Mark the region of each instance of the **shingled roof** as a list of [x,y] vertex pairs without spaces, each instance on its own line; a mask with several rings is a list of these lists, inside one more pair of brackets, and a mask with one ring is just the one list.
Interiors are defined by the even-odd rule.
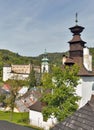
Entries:
[[36,101],[36,102],[28,108],[31,110],[32,110],[36,111],[41,112],[43,107],[41,102],[40,101]]
[[0,130],[34,130],[34,129],[26,127],[12,123],[11,123],[7,121],[0,120]]
[[46,104],[38,100],[34,103],[34,104],[29,107],[30,110],[35,110],[33,111],[41,112],[46,105]]
[[94,95],[93,95],[90,101],[84,106],[78,110],[71,116],[64,121],[58,124],[53,128],[51,129],[54,130],[94,130]]

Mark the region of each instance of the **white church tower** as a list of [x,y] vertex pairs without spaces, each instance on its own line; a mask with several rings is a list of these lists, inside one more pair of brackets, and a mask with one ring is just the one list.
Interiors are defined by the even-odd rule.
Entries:
[[48,73],[49,71],[49,58],[48,60],[47,55],[46,48],[44,54],[44,55],[42,59],[41,68],[41,73],[46,73],[44,72]]

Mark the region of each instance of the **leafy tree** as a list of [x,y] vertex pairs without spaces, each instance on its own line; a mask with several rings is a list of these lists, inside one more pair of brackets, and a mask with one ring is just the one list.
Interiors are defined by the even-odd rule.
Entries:
[[34,87],[35,85],[36,87],[36,80],[35,73],[34,69],[32,69],[29,75],[28,81],[29,87],[29,89]]
[[19,88],[23,86],[26,82],[22,80],[19,80],[18,76],[17,75],[13,77],[12,78],[12,79],[7,80],[6,83],[7,84],[10,86],[10,95],[7,99],[6,102],[9,107],[10,107],[11,111],[11,121],[13,117],[13,113],[15,105],[15,101],[17,97]]
[[65,69],[59,68],[61,67],[54,67],[51,73],[45,73],[42,78],[42,88],[43,92],[42,99],[41,99],[46,105],[43,109],[43,115],[45,120],[47,120],[53,113],[55,117],[56,117],[58,121],[61,121],[68,116],[74,112],[78,107],[77,102],[77,101],[81,98],[77,96],[75,92],[76,86],[78,85],[79,77],[77,75],[79,69],[78,66],[74,65],[75,66],[71,67],[66,66]]
[[0,96],[0,103],[3,107],[6,106],[6,94],[1,93]]

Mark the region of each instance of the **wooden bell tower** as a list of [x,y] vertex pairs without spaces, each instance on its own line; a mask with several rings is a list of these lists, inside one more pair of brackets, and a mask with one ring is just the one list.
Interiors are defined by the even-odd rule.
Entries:
[[69,28],[72,33],[73,33],[73,37],[71,41],[70,39],[69,43],[68,41],[70,49],[69,52],[69,57],[73,57],[71,58],[75,59],[75,61],[79,59],[80,60],[84,59],[83,58],[83,49],[85,46],[85,44],[86,42],[82,40],[80,36],[82,35],[80,33],[83,31],[84,27],[77,25],[78,20],[77,19],[77,12],[76,14],[76,21],[75,19],[76,25],[73,27]]

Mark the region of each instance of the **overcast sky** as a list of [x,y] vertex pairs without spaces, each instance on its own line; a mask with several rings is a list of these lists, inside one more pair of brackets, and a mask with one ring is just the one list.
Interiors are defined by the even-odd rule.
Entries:
[[5,49],[21,54],[19,55],[28,56],[37,56],[41,54],[43,54],[45,49],[49,52],[64,52],[70,49],[67,42],[72,39],[72,35],[69,29],[67,29],[75,25],[75,17],[76,11],[78,14],[78,25],[84,26],[86,28],[85,29],[82,34],[82,39],[87,42],[87,46],[90,47],[94,47],[94,0],[0,0],[0,49]]

